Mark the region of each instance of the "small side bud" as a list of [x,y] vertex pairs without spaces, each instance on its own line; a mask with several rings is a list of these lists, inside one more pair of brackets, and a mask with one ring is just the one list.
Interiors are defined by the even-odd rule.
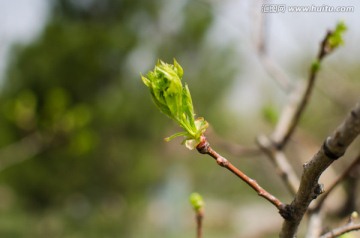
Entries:
[[321,66],[320,62],[318,61],[320,60],[317,60],[313,61],[313,62],[311,66],[311,71],[315,73],[319,71]]

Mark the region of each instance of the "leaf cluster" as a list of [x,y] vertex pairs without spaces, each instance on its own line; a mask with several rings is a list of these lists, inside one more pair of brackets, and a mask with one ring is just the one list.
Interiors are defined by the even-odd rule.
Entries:
[[200,138],[208,126],[208,123],[202,118],[197,118],[195,121],[195,115],[191,96],[187,83],[184,87],[181,81],[184,72],[182,68],[174,58],[174,64],[167,64],[160,60],[157,63],[153,71],[150,71],[147,75],[147,77],[141,76],[143,82],[150,90],[151,95],[154,102],[160,111],[172,119],[184,129],[184,131],[175,134],[165,139],[168,141],[176,137],[181,136],[185,137],[184,143],[189,149],[193,149],[200,142]]

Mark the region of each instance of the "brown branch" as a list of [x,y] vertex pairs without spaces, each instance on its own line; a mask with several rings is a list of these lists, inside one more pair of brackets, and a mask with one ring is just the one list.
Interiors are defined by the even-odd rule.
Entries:
[[328,55],[331,51],[328,46],[328,40],[332,33],[333,32],[329,31],[321,43],[320,49],[317,57],[315,62],[317,62],[317,66],[312,65],[310,69],[309,79],[308,79],[306,88],[298,105],[296,109],[292,115],[290,122],[285,133],[280,141],[276,141],[279,148],[283,148],[287,143],[295,130],[306,107],[311,96],[318,73],[320,64],[324,58],[324,57]]
[[291,204],[286,206],[288,218],[284,221],[280,237],[285,238],[292,238],[296,233],[299,225],[311,201],[317,197],[318,195],[322,193],[322,187],[318,182],[320,176],[334,161],[343,155],[348,147],[358,135],[360,132],[360,101],[353,109],[338,128],[334,131],[332,135],[325,140],[322,147],[320,149],[314,156],[310,162],[305,164],[301,180],[299,189],[294,199]]
[[299,186],[300,182],[298,177],[290,164],[283,151],[277,149],[275,145],[264,135],[262,135],[257,138],[257,142],[259,146],[263,151],[271,160],[275,166],[285,184],[290,192],[294,195],[295,195]]
[[340,175],[330,184],[328,188],[325,192],[319,199],[318,203],[316,205],[313,209],[315,211],[320,210],[324,202],[328,196],[334,189],[336,186],[350,175],[352,171],[356,166],[356,165],[360,163],[360,153],[356,158],[341,175]]
[[285,205],[278,199],[274,196],[268,192],[257,183],[256,180],[252,179],[245,174],[237,168],[226,159],[223,157],[210,147],[210,145],[207,140],[205,136],[202,136],[201,141],[197,146],[197,150],[202,154],[207,154],[214,158],[219,166],[226,168],[246,183],[254,190],[258,193],[258,195],[264,198],[270,202],[275,206],[277,207],[281,215],[285,207]]
[[309,214],[308,231],[308,235],[305,237],[319,237],[321,233],[322,223],[322,219],[324,216],[325,211],[323,211],[322,207],[328,196],[336,187],[336,186],[349,176],[350,176],[352,171],[356,168],[356,165],[360,163],[360,153],[353,162],[349,165],[347,169],[343,171],[343,173],[336,178],[324,193],[319,198],[319,200],[313,208],[310,208]]

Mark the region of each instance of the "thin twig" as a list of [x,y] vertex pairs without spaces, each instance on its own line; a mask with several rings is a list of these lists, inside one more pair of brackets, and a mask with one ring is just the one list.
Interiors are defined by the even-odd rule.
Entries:
[[252,179],[245,174],[237,168],[226,159],[223,157],[210,147],[210,145],[207,140],[205,136],[202,136],[202,137],[201,141],[197,147],[197,150],[202,154],[207,154],[214,158],[219,166],[226,168],[246,183],[254,190],[258,193],[258,195],[264,198],[270,202],[275,206],[277,207],[280,213],[281,214],[284,209],[285,205],[278,199],[274,196],[268,192],[258,184],[256,180]]
[[[308,81],[305,91],[297,108],[286,133],[280,142],[279,140],[277,145],[281,148],[285,146],[289,140],[295,130],[306,107],[311,96],[318,73],[318,67],[314,67],[314,65],[313,64],[310,68],[310,72]],[[329,39],[333,32],[329,31],[328,31],[325,37],[321,43],[321,45],[317,56],[316,61],[319,65],[321,63],[325,56],[332,52],[330,48],[329,50],[328,43]]]
[[334,131],[332,135],[325,140],[322,147],[320,149],[314,156],[310,162],[305,164],[303,173],[301,180],[299,189],[292,203],[286,207],[288,214],[288,218],[284,221],[280,237],[285,238],[293,238],[297,231],[299,225],[311,201],[317,197],[318,195],[322,193],[322,188],[318,181],[321,175],[333,162],[344,154],[347,148],[360,133],[360,101],[357,104],[338,128]]
[[275,145],[264,135],[262,135],[257,138],[257,142],[260,147],[263,151],[271,160],[280,174],[280,176],[284,182],[290,192],[294,195],[296,194],[298,188],[300,183],[299,179],[288,160],[283,152],[283,151],[277,149]]
[[196,212],[196,217],[197,231],[196,229],[197,238],[202,238],[202,223],[204,215],[203,209],[200,209],[200,210]]
[[348,222],[344,225],[340,227],[336,228],[329,232],[319,237],[322,238],[334,238],[349,232],[353,231],[360,230],[360,223],[354,223],[352,215],[351,215]]
[[334,238],[346,233],[353,231],[360,230],[360,223],[356,224],[347,224],[341,227],[335,229],[321,236],[320,238]]

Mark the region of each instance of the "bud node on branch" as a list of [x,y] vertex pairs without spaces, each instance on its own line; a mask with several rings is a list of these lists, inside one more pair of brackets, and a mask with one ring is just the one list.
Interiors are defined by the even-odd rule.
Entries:
[[201,136],[200,143],[196,146],[196,150],[197,149],[199,153],[203,154],[207,154],[209,153],[209,149],[210,145],[205,136]]
[[279,210],[279,214],[286,220],[293,220],[293,210],[291,205],[285,204],[287,205],[283,205]]
[[223,157],[221,156],[216,159],[217,164],[223,167],[228,167],[229,163],[229,161]]
[[[332,137],[328,137],[324,142],[322,147],[324,152],[327,157],[333,160],[336,160],[344,155],[345,151],[346,150],[343,150],[339,152],[334,152],[329,148],[328,144],[331,138]],[[344,147],[345,145],[339,142],[335,145],[337,145],[337,147]]]

